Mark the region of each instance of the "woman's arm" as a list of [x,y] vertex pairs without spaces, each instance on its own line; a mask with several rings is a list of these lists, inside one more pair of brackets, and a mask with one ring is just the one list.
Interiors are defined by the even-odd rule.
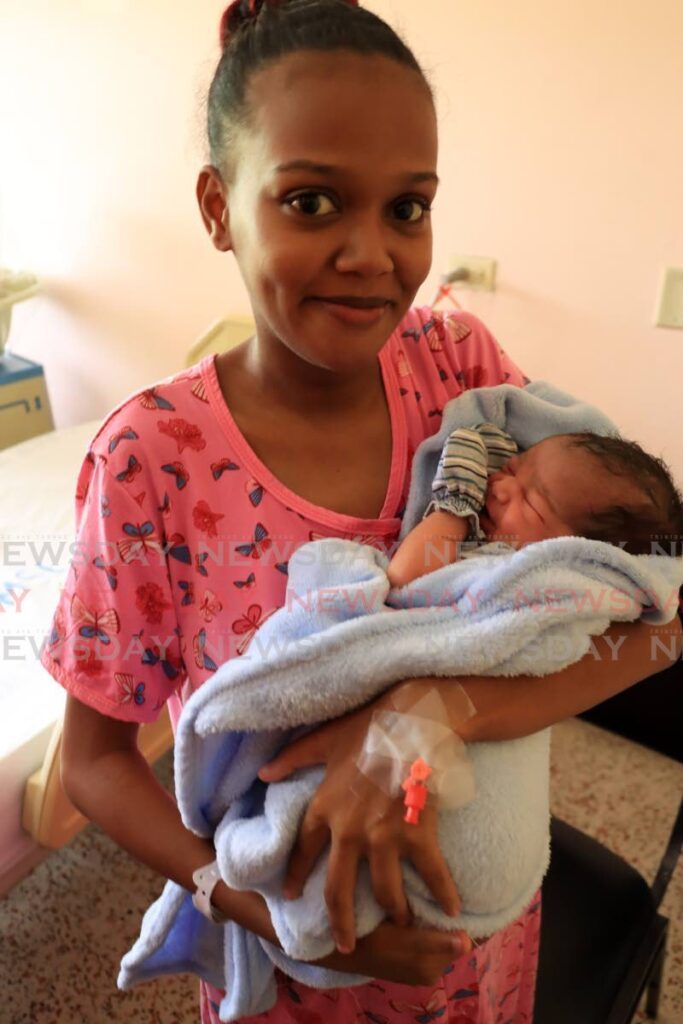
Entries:
[[[665,626],[651,626],[642,622],[612,624],[603,635],[593,638],[591,651],[579,661],[565,669],[545,676],[494,677],[478,676],[458,677],[456,681],[465,689],[478,713],[464,723],[458,718],[457,733],[467,742],[504,740],[528,735],[586,710],[662,670],[681,657],[683,632],[680,621],[677,617]],[[391,691],[393,704],[398,711],[409,707],[426,691],[436,686],[447,707],[454,679],[425,678],[400,683]]]
[[[359,774],[354,762],[362,747],[373,711],[385,708],[407,711],[426,690],[436,687],[447,705],[457,682],[465,688],[478,713],[456,729],[465,741],[501,740],[528,735],[594,705],[665,668],[681,656],[681,622],[676,618],[668,626],[652,627],[642,623],[614,625],[594,641],[593,650],[569,668],[545,677],[471,677],[452,679],[433,678],[403,681],[366,707],[324,725],[284,749],[259,775],[267,781],[278,781],[299,768],[315,764],[327,764],[327,773],[306,810],[288,869],[284,890],[297,897],[325,846],[331,844],[325,895],[330,921],[338,947],[353,948],[355,933],[353,903],[359,858],[367,857],[376,899],[396,922],[404,919],[407,910],[399,859],[410,859],[446,912],[458,902],[456,887],[437,843],[436,814],[423,813],[419,827],[404,825],[400,800],[389,797]],[[462,704],[457,693],[458,711]]]
[[[192,872],[216,858],[213,845],[185,828],[174,800],[157,779],[137,747],[137,724],[106,717],[70,696],[67,700],[63,735],[61,772],[65,791],[76,807],[105,831],[134,858],[193,892]],[[438,930],[390,925],[387,921],[361,940],[351,957],[334,953],[316,962],[331,969],[417,985],[432,984],[455,958],[471,950],[471,942],[463,931],[448,933]],[[265,900],[258,893],[233,890],[220,881],[212,893],[212,902],[230,919],[280,948]]]
[[[194,892],[193,871],[216,858],[211,841],[199,837],[184,827],[175,801],[157,779],[137,747],[137,724],[114,719],[103,715],[69,695],[67,699],[62,742],[61,772],[64,789],[72,803],[87,817],[101,826],[112,839],[135,858],[167,878]],[[228,917],[277,945],[278,941],[264,901],[258,894],[233,891],[221,882],[214,891],[213,901]]]

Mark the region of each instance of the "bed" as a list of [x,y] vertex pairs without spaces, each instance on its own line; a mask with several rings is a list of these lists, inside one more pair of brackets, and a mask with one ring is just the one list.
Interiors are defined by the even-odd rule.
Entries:
[[[101,420],[95,420],[47,433],[0,451],[0,546],[0,740],[0,894],[8,889],[51,849],[64,846],[87,822],[69,802],[60,783],[59,760],[65,692],[39,663],[39,652],[67,574],[74,531],[74,495],[78,469]],[[238,344],[253,332],[253,320],[237,317],[218,321],[188,350],[184,363],[190,367],[206,355]],[[139,747],[151,764],[172,746],[173,739],[168,714],[164,711],[156,722],[140,727]]]

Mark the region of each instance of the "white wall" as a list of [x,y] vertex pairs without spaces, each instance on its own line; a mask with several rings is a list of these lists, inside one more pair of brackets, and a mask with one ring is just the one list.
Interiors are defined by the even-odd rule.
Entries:
[[[440,193],[435,206],[434,272],[417,297],[428,302],[452,252],[488,255],[499,260],[498,291],[492,296],[462,293],[467,306],[482,316],[529,375],[547,378],[601,405],[627,433],[667,458],[683,481],[683,440],[678,429],[678,382],[683,375],[683,332],[653,328],[653,309],[664,265],[683,265],[683,133],[681,127],[683,3],[665,0],[643,5],[637,0],[515,0],[431,0],[418,6],[408,0],[375,0],[367,5],[402,30],[437,87],[441,126]],[[247,296],[232,257],[219,256],[208,242],[195,207],[194,180],[203,156],[201,98],[218,55],[216,33],[223,2],[96,0],[3,0],[0,15],[0,95],[4,96],[0,169],[0,264],[35,269],[45,281],[46,294],[15,312],[14,349],[45,364],[57,423],[63,425],[101,415],[133,390],[179,367],[192,339],[220,314],[249,312]]]

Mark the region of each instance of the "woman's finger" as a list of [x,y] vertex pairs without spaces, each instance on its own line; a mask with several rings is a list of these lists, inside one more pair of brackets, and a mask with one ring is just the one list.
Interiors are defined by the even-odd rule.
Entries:
[[461,903],[456,886],[446,863],[436,842],[427,847],[417,845],[410,851],[410,858],[414,866],[427,885],[435,899],[448,916],[455,916],[460,912]]
[[405,895],[399,854],[395,847],[377,846],[371,846],[368,854],[368,858],[371,875],[373,892],[377,901],[386,912],[388,917],[397,925],[408,925],[410,915]]
[[310,806],[302,822],[297,839],[289,860],[285,879],[283,885],[283,894],[290,899],[298,898],[302,893],[305,883],[327,843],[329,838],[329,832],[327,824],[314,817]]
[[331,844],[325,893],[325,899],[334,940],[339,952],[348,953],[353,951],[355,944],[355,895],[360,849],[356,841],[348,839],[338,840],[333,833]]
[[329,750],[329,741],[325,736],[322,729],[317,729],[312,732],[288,745],[273,759],[261,768],[258,773],[259,778],[265,782],[276,782],[285,778],[300,768],[326,763]]

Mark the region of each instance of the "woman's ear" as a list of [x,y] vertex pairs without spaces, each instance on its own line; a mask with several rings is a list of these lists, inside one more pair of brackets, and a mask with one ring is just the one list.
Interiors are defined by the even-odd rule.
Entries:
[[229,226],[229,212],[226,191],[221,175],[217,168],[211,165],[205,165],[199,173],[196,188],[196,193],[202,220],[214,246],[220,251],[229,251],[232,247]]

